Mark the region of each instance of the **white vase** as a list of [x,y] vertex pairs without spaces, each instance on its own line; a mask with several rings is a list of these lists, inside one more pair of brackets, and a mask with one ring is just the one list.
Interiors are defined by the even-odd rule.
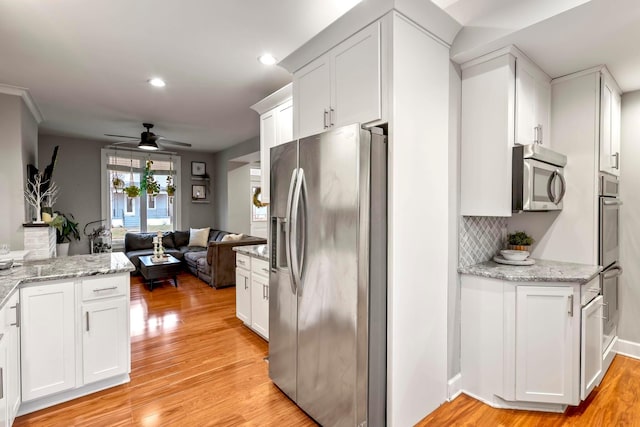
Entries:
[[69,242],[65,242],[67,243],[56,244],[56,247],[57,257],[64,257],[68,256],[69,246]]

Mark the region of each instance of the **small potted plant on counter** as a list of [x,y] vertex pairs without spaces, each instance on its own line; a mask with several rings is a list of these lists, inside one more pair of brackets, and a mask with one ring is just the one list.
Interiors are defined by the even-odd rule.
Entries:
[[80,240],[80,237],[78,229],[78,223],[74,221],[75,219],[72,214],[65,214],[56,210],[56,215],[51,222],[51,225],[56,228],[56,239],[57,243],[56,248],[58,258],[59,257],[67,256],[71,239]]
[[534,241],[532,237],[528,235],[523,231],[519,231],[512,234],[508,234],[507,242],[510,249],[514,250],[529,251],[531,245]]

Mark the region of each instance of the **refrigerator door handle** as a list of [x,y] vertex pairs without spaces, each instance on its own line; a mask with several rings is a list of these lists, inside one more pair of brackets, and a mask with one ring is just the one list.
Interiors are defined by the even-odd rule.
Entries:
[[289,228],[291,232],[289,239],[292,262],[291,267],[296,289],[298,290],[298,296],[301,292],[300,285],[301,278],[299,253],[298,244],[298,226],[300,202],[301,196],[302,184],[304,177],[304,172],[302,168],[299,168],[293,198],[293,202],[291,212],[291,222]]
[[291,290],[294,295],[297,291],[297,287],[295,282],[295,278],[293,273],[291,240],[291,227],[292,223],[291,214],[293,196],[296,183],[298,169],[294,169],[292,173],[287,199],[286,214],[283,225],[285,232],[285,250],[291,285]]
[[303,169],[300,169],[299,178],[300,185],[299,183],[300,190],[298,195],[301,200],[300,206],[302,215],[301,225],[300,248],[297,247],[298,243],[296,242],[296,249],[299,253],[299,258],[296,258],[298,262],[297,276],[298,284],[302,293],[302,276],[304,271],[305,261],[305,254],[307,231],[307,190],[306,181]]

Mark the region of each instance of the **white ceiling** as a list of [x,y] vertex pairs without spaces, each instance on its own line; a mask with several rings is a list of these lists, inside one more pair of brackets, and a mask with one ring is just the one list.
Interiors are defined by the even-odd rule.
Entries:
[[[255,59],[267,50],[283,59],[352,7],[359,0],[194,0],[172,1],[144,0],[2,0],[0,4],[0,83],[28,88],[46,118],[41,127],[42,133],[106,140],[104,133],[139,135],[142,121],[156,123],[155,132],[171,139],[188,142],[197,150],[216,151],[259,135],[257,115],[248,107],[290,81],[290,75],[280,67],[266,67]],[[460,62],[512,43],[518,46],[550,75],[556,77],[600,64],[607,64],[623,91],[640,90],[640,2],[636,0],[431,0],[464,26],[452,45],[452,59]],[[145,83],[152,75],[165,78],[168,86],[158,90]]]
[[[257,56],[268,51],[281,60],[352,7],[357,0],[193,0],[171,1],[145,0],[0,0],[0,83],[28,88],[45,117],[40,133],[109,140],[102,134],[140,135],[143,120],[156,124],[154,131],[170,139],[192,143],[197,150],[216,151],[254,137],[259,134],[257,114],[248,107],[292,80],[283,68],[264,66],[257,61]],[[153,76],[159,76],[167,80],[167,87],[157,90],[145,82]]]

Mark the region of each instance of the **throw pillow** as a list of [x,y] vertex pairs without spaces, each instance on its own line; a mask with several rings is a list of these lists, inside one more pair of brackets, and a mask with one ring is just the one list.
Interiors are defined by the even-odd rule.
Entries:
[[224,236],[223,237],[221,241],[221,242],[232,241],[237,241],[241,240],[244,236],[245,235],[241,233],[239,234],[228,234]]
[[190,228],[190,236],[188,245],[189,247],[194,246],[206,247],[207,246],[210,227],[206,227],[208,228],[196,229]]

